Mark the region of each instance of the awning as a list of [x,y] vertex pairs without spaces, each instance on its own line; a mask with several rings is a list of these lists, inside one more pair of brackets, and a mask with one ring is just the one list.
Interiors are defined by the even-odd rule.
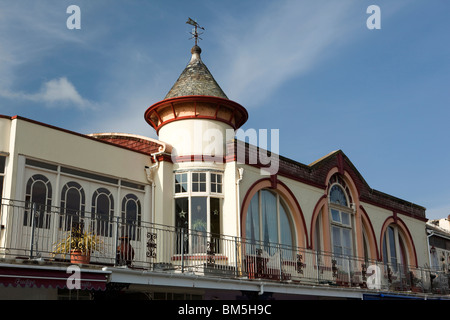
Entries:
[[22,287],[67,288],[71,289],[92,290],[105,290],[108,277],[110,273],[99,270],[93,270],[79,269],[80,273],[75,273],[68,269],[27,266],[0,266],[0,283],[5,286]]

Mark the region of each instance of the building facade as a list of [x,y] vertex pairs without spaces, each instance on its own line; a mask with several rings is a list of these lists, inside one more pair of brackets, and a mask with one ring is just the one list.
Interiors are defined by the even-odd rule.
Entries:
[[[371,188],[342,150],[335,151],[308,165],[278,155],[236,138],[236,133],[245,123],[249,116],[245,108],[227,97],[201,59],[201,49],[196,45],[192,48],[190,61],[164,99],[151,105],[144,113],[144,119],[158,134],[158,140],[131,134],[114,133],[80,134],[17,116],[0,116],[0,156],[1,228],[0,298],[12,297],[53,299],[76,298],[100,299],[130,297],[149,299],[303,299],[338,298],[360,299],[386,296],[430,298],[449,296],[448,281],[434,283],[431,275],[429,238],[427,234],[425,208]],[[80,243],[83,248],[89,245],[90,261],[79,264],[70,261],[70,250],[55,252],[55,243],[68,248],[77,235],[73,230],[96,237]],[[433,270],[442,279],[448,279],[448,270]]]

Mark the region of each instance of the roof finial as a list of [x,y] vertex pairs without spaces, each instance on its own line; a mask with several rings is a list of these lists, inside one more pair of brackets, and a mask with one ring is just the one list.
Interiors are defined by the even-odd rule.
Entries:
[[200,26],[197,22],[190,18],[188,18],[188,20],[186,23],[191,25],[194,26],[194,30],[190,33],[194,36],[190,39],[194,38],[195,40],[195,46],[197,46],[199,38],[201,41],[202,39],[198,36],[202,34],[203,33],[198,33],[198,28],[205,30],[204,28]]

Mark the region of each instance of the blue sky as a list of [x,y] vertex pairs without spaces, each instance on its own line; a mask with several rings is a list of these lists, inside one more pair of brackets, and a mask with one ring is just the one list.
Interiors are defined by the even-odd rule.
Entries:
[[[200,42],[203,60],[229,98],[243,105],[249,111],[249,120],[242,129],[279,129],[281,155],[308,164],[337,149],[343,150],[372,188],[424,206],[430,219],[442,218],[450,214],[450,129],[450,62],[449,19],[450,3],[446,0],[344,0],[210,1],[66,0],[27,1],[1,0],[0,5],[0,115],[18,115],[81,133],[106,132],[122,132],[140,134],[156,138],[155,131],[144,122],[143,113],[152,104],[163,99],[190,59],[190,26],[185,23],[189,16],[206,28]],[[366,11],[369,5],[378,5],[381,10],[381,30],[368,30],[366,22],[370,15]],[[69,30],[65,24],[70,15],[65,11],[70,4],[81,8],[81,29]]]

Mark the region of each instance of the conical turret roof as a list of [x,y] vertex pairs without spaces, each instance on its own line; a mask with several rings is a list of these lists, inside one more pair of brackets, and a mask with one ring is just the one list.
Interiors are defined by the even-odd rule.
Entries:
[[198,95],[205,96],[211,96],[229,99],[220,87],[206,66],[201,59],[200,55],[201,53],[201,48],[196,45],[191,48],[192,57],[190,61],[164,99],[166,99],[183,96],[194,96]]

